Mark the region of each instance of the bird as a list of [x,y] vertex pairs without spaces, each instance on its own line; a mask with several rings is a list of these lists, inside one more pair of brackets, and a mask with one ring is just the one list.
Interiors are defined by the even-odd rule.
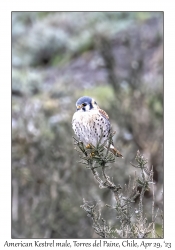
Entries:
[[[111,127],[108,114],[98,106],[97,102],[91,97],[87,96],[84,96],[79,98],[76,102],[76,109],[77,109],[73,116],[72,121],[72,127],[75,133],[79,140],[85,144],[88,149],[88,145],[93,145],[95,148],[100,141],[100,145],[104,143],[107,139],[111,131]],[[109,149],[115,156],[123,158],[122,154],[114,147],[113,142],[112,142],[109,148]]]

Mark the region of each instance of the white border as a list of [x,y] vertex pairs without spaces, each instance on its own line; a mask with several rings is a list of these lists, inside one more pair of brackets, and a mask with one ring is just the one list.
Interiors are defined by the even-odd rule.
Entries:
[[0,147],[0,164],[1,168],[0,179],[0,246],[2,249],[5,240],[13,241],[11,239],[11,11],[50,11],[54,10],[63,11],[132,11],[164,11],[164,28],[165,44],[164,59],[165,69],[164,88],[165,106],[164,125],[165,147],[164,151],[165,155],[164,161],[165,179],[165,240],[167,242],[175,243],[174,230],[175,217],[174,214],[174,177],[175,165],[174,161],[175,135],[174,131],[175,127],[175,102],[174,104],[175,96],[175,61],[174,50],[175,42],[174,25],[175,21],[174,6],[174,1],[154,1],[150,0],[144,1],[113,1],[115,0],[98,2],[92,1],[51,1],[37,1],[7,0],[0,3],[0,31],[1,35],[0,52],[1,57],[0,76],[1,81],[0,96],[0,116],[1,120],[0,125],[0,136],[1,140]]

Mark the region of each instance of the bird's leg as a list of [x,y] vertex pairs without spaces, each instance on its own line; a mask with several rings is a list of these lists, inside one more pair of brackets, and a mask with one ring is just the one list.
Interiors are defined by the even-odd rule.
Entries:
[[90,157],[92,157],[92,158],[96,155],[94,149],[93,151],[94,147],[92,144],[87,144],[86,147],[86,149],[90,149],[91,153],[90,151]]
[[94,152],[91,152],[90,155],[92,158],[96,155]]
[[88,149],[93,149],[92,144],[87,144],[86,147]]

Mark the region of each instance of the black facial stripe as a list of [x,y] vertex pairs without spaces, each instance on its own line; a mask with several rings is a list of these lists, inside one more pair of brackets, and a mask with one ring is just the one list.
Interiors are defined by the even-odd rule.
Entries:
[[90,103],[90,110],[93,109],[93,106],[91,102]]

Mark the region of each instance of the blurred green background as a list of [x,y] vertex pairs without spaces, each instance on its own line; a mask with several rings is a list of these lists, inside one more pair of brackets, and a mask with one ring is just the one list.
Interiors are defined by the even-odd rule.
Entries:
[[[129,163],[134,160],[138,148],[149,161],[149,167],[153,166],[154,172],[156,199],[155,208],[162,207],[163,171],[163,12],[12,12],[12,238],[98,238],[92,228],[92,222],[81,208],[83,198],[91,202],[101,200],[102,204],[115,204],[112,196],[108,190],[100,189],[88,169],[83,165],[78,163],[78,154],[74,149],[72,136],[74,135],[71,125],[72,116],[76,109],[74,104],[78,98],[84,95],[92,96],[96,100],[100,107],[108,113],[113,128],[116,132],[114,139],[115,146],[122,152],[124,159],[117,159],[109,171],[109,175],[113,177],[113,181],[117,184],[123,185],[128,182],[129,175],[134,175],[135,170]],[[105,208],[102,213],[104,219],[114,226],[118,226],[115,211]],[[151,192],[147,192],[145,199],[145,213],[151,218]]]

